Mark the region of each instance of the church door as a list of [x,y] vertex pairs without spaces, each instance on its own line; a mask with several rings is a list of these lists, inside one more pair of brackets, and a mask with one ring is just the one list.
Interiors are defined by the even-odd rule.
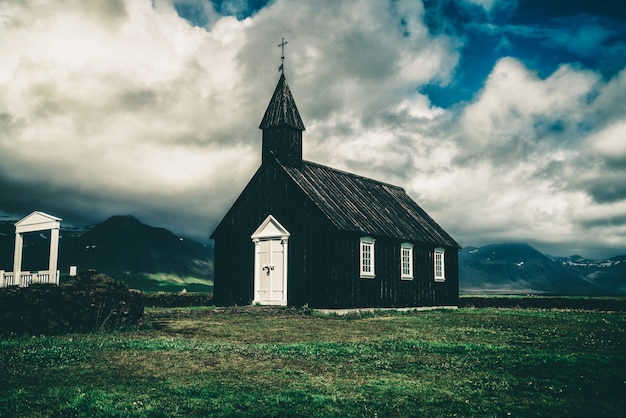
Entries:
[[287,270],[288,242],[289,234],[283,226],[270,215],[259,227],[251,237],[255,246],[254,291],[254,303],[265,305],[287,305]]

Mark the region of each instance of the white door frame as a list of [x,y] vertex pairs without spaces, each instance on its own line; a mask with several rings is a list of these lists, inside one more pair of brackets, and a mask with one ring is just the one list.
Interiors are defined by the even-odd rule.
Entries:
[[[287,289],[288,283],[287,279],[288,251],[288,240],[291,234],[270,214],[251,236],[253,242],[255,247],[254,270],[254,295],[253,304],[282,305],[287,305]],[[260,241],[277,241],[280,240],[282,257],[282,283],[283,287],[282,298],[279,300],[272,300],[270,291],[270,300],[261,300],[258,294],[260,287],[261,276],[263,268],[268,269],[267,274],[271,274],[269,269],[273,270],[273,266],[261,266],[260,245]]]

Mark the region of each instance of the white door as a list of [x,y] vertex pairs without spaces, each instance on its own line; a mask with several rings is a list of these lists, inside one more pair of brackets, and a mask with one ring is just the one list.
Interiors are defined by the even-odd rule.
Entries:
[[256,269],[261,269],[257,273],[259,278],[258,285],[258,289],[256,297],[256,301],[263,304],[281,304],[284,298],[284,293],[283,272],[284,256],[283,245],[280,239],[272,239],[268,240],[263,240],[259,242],[259,263]]
[[288,242],[289,233],[277,220],[270,215],[259,227],[251,237],[255,246],[254,275],[254,303],[265,305],[287,305],[287,276]]

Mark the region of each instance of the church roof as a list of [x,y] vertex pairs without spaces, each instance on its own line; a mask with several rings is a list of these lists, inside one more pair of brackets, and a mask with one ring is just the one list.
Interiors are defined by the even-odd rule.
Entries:
[[380,237],[386,237],[416,242],[460,248],[459,244],[414,201],[410,198],[402,188],[307,161],[303,161],[302,167],[281,166],[293,180],[339,230]]
[[305,128],[288,85],[284,74],[282,74],[277,85],[260,125],[259,128],[263,129],[281,126],[289,126],[297,129],[303,131]]

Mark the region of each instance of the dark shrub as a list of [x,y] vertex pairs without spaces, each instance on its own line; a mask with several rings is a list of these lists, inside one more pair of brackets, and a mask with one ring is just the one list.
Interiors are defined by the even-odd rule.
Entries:
[[123,283],[116,281],[105,275],[85,271],[65,284],[60,286],[45,284],[36,284],[26,288],[11,287],[0,289],[0,335],[21,334],[56,334],[70,332],[88,332],[106,329],[115,329],[138,325],[142,320],[144,308],[141,296],[138,292],[130,291]]
[[212,296],[211,294],[184,294],[162,293],[156,294],[143,294],[143,298],[145,306],[158,307],[179,307],[202,306],[208,306],[213,305]]

